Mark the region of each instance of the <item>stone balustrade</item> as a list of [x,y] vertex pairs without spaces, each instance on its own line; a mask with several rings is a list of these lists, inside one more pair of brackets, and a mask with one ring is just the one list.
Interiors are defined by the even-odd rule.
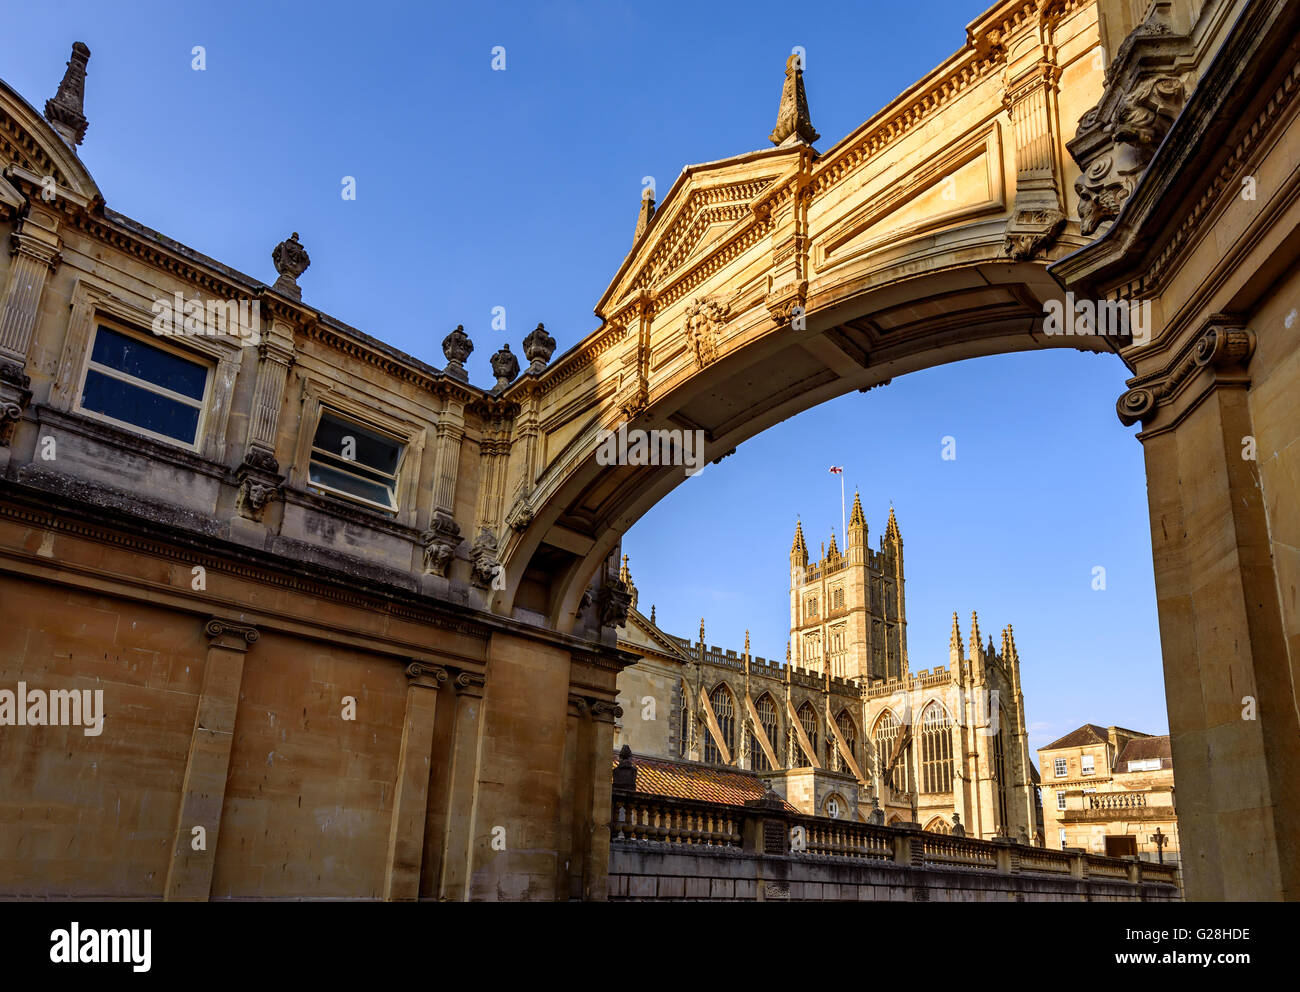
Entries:
[[726,898],[1028,899],[1181,900],[1181,882],[1176,865],[1094,855],[1075,849],[1060,851],[1024,845],[1011,838],[982,839],[924,832],[915,824],[888,826],[810,816],[794,812],[772,796],[740,806],[644,794],[616,788],[611,801],[611,899]]

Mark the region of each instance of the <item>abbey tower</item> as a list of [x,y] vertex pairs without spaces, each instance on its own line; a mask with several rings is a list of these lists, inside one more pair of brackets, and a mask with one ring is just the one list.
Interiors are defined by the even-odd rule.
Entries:
[[878,552],[868,547],[868,531],[859,496],[855,495],[843,553],[839,550],[834,533],[822,557],[810,563],[801,523],[797,524],[790,554],[790,639],[791,663],[811,671],[868,682],[901,679],[907,672],[906,615],[904,593],[903,543],[892,506]]

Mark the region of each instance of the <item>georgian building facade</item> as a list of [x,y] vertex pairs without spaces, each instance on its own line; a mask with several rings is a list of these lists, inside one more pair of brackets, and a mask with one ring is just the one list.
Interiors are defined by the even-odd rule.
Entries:
[[[648,756],[753,770],[771,779],[776,792],[802,812],[891,823],[916,822],[928,830],[950,833],[958,823],[970,835],[1023,837],[1041,842],[1041,819],[1035,785],[1037,776],[1029,756],[1018,652],[1010,626],[1001,631],[1001,648],[983,640],[975,614],[966,645],[954,614],[948,665],[912,673],[906,653],[903,542],[892,508],[878,550],[871,551],[860,499],[856,494],[843,553],[833,537],[823,557],[810,562],[801,524],[797,525],[791,551],[791,656],[783,663],[751,655],[747,632],[742,651],[707,645],[703,620],[697,641],[671,635],[634,607],[618,645],[642,659],[619,675],[620,720],[616,724],[616,743]],[[625,561],[622,576],[638,598]]]

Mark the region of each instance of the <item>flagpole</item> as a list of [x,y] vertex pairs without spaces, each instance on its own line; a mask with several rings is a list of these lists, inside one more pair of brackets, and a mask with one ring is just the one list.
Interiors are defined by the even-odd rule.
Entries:
[[845,507],[844,484],[844,474],[841,470],[839,474],[841,482],[841,513],[842,521],[841,540],[844,545],[847,550],[847,533],[845,523]]

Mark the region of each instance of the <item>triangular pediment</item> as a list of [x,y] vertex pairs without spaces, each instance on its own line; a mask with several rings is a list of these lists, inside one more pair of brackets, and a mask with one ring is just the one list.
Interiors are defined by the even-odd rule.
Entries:
[[671,637],[661,630],[644,615],[634,608],[629,608],[627,623],[617,631],[619,647],[625,650],[644,653],[648,652],[685,663],[692,660]]

